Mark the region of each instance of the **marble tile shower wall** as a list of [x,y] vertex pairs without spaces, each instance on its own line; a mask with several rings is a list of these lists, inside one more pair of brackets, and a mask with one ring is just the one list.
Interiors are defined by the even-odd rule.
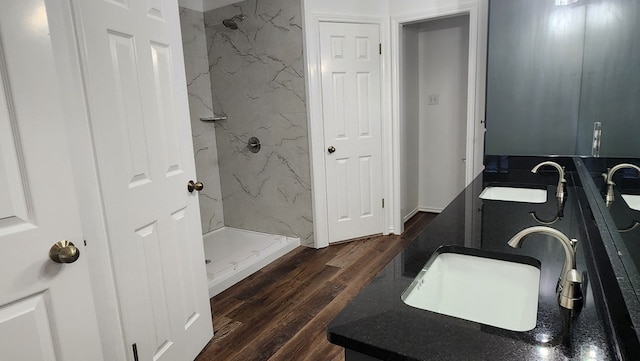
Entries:
[[[205,20],[214,110],[228,115],[228,121],[216,122],[216,133],[224,209],[224,225],[276,234],[300,237],[303,244],[312,245],[312,212],[304,74],[300,0],[249,0],[206,12]],[[247,15],[245,21],[237,21],[238,29],[232,30],[223,26],[222,21],[239,14]],[[263,145],[259,153],[251,153],[246,146],[251,136],[257,136]]]
[[203,13],[185,8],[180,8],[180,17],[188,94],[197,178],[206,185],[199,195],[203,234],[224,226],[223,206],[219,172],[215,130],[214,124],[200,121],[200,117],[211,117],[213,113],[209,67]]

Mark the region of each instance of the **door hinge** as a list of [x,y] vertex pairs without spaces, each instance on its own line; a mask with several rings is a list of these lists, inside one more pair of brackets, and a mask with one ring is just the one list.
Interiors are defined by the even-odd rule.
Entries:
[[136,343],[132,344],[132,345],[134,360],[135,361],[139,361],[138,353],[137,348],[137,344]]
[[383,44],[379,43],[379,54],[382,54],[382,45]]
[[383,197],[382,199],[382,208],[386,207],[385,206],[385,201]]

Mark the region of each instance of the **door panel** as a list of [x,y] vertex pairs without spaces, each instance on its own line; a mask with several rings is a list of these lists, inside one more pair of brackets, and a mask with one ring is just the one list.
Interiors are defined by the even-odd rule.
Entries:
[[[60,94],[66,94],[56,75],[55,59],[52,44],[52,37],[58,39],[63,35],[49,32],[49,24],[62,21],[47,12],[47,5],[57,6],[56,1],[26,0],[11,3],[0,12],[0,244],[4,255],[0,268],[0,359],[28,361],[53,360],[86,361],[102,358],[95,312],[81,232],[65,131],[66,124],[60,105]],[[71,240],[80,249],[80,258],[72,264],[55,263],[49,259],[49,249],[57,240]]]
[[151,43],[151,49],[156,100],[155,108],[159,110],[158,115],[160,118],[160,122],[163,139],[164,157],[166,172],[165,176],[169,177],[183,173],[180,163],[180,145],[179,133],[176,128],[176,113],[175,104],[171,74],[171,70],[175,67],[171,58],[171,50],[169,44]]
[[372,216],[374,211],[372,205],[373,201],[372,186],[371,181],[374,177],[373,170],[373,161],[371,156],[361,156],[359,164],[359,173],[360,209],[359,216],[362,217]]
[[329,230],[329,241],[333,242],[382,232],[382,206],[380,91],[380,56],[378,52],[379,36],[379,25],[320,22],[324,133],[326,149],[333,145],[336,153],[327,153],[325,158],[327,183]]
[[142,114],[143,114],[140,95],[142,90],[139,83],[139,76],[136,64],[136,55],[132,35],[125,34],[108,31],[111,65],[111,75],[114,80],[114,109],[110,113],[111,121],[116,123],[113,131],[119,131],[120,139],[117,139],[123,153],[120,157],[126,164],[126,169],[129,180],[129,189],[151,182],[149,170],[149,162]]
[[177,3],[173,1],[129,1],[116,3],[102,0],[83,0],[76,2],[83,47],[83,63],[98,170],[100,174],[105,214],[126,341],[130,350],[135,342],[140,360],[192,360],[212,337],[212,329],[197,194],[187,192],[187,182],[196,177],[188,111]]
[[52,316],[47,309],[47,304],[45,294],[41,293],[15,302],[0,308],[0,339],[5,340],[15,339],[16,334],[22,335],[24,338],[17,342],[13,342],[3,343],[0,353],[5,360],[56,360],[56,355],[53,337],[55,331],[51,326],[49,321]]
[[[22,146],[14,135],[17,130],[17,121],[15,115],[10,111],[7,103],[12,103],[12,99],[11,94],[5,93],[5,87],[8,80],[5,80],[5,75],[2,82],[4,86],[0,88],[0,229],[7,233],[13,228],[21,225],[29,227],[28,216],[28,209],[33,207],[27,199],[28,184],[25,184],[22,170],[24,166],[19,158],[19,154],[23,154]],[[0,47],[0,58],[3,59],[4,55]]]

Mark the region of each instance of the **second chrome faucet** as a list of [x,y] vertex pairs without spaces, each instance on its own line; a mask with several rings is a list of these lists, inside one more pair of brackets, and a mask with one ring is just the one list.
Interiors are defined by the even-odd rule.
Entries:
[[581,289],[582,279],[580,273],[576,270],[575,251],[577,240],[571,240],[563,233],[553,228],[544,226],[534,226],[522,230],[513,236],[507,243],[514,248],[520,248],[525,238],[530,235],[538,233],[551,236],[560,242],[565,253],[565,261],[557,285],[556,290],[560,306],[567,309],[574,309],[582,301],[582,293]]
[[565,196],[564,189],[564,184],[566,183],[564,167],[555,162],[551,161],[545,161],[536,165],[531,171],[533,173],[538,173],[539,168],[543,166],[552,166],[557,169],[559,174],[559,178],[557,187],[556,192],[556,197],[561,204],[564,200]]

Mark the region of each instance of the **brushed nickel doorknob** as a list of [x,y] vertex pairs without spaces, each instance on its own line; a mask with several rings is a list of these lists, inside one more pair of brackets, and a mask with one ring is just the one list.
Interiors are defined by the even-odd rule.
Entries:
[[335,152],[336,150],[334,146],[330,146],[328,149],[328,151],[330,154]]
[[72,263],[76,261],[80,256],[80,252],[76,246],[71,242],[67,240],[62,240],[57,242],[51,247],[49,252],[49,256],[52,261],[56,263]]
[[195,190],[196,191],[201,191],[204,187],[203,183],[199,181],[193,182],[195,181],[191,180],[188,183],[187,188],[190,193],[191,193]]

